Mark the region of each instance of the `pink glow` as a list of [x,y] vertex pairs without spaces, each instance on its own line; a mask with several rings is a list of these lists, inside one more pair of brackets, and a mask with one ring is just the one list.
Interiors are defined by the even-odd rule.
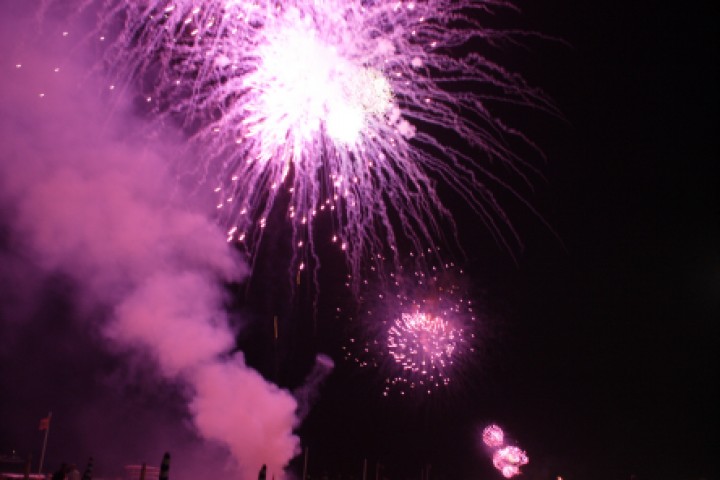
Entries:
[[482,434],[483,442],[488,446],[493,448],[502,446],[504,442],[504,433],[502,429],[497,425],[491,424],[484,429]]
[[514,445],[507,445],[505,435],[503,429],[496,424],[490,424],[483,429],[482,435],[483,443],[492,449],[492,461],[495,468],[506,478],[510,478],[520,474],[520,468],[529,463],[529,458],[525,451]]
[[495,451],[493,455],[493,465],[502,473],[504,477],[509,478],[520,474],[520,467],[528,463],[529,459],[526,453],[516,446],[506,446]]

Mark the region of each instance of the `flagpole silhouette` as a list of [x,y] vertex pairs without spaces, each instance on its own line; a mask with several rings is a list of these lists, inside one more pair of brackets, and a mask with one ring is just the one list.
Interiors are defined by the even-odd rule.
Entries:
[[39,430],[44,430],[45,432],[39,465],[38,473],[41,474],[42,472],[47,444],[48,437],[49,433],[50,423],[52,412],[49,412],[48,416],[40,420]]

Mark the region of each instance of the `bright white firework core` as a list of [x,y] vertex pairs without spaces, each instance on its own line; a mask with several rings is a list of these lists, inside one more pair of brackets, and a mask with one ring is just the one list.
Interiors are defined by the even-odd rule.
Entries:
[[[286,28],[272,32],[267,42],[258,49],[263,67],[247,77],[244,85],[258,92],[259,111],[265,117],[260,121],[252,116],[246,121],[265,131],[259,132],[254,129],[253,133],[271,140],[267,143],[275,146],[283,143],[285,136],[290,132],[296,137],[298,149],[320,135],[325,125],[327,135],[340,146],[351,146],[356,143],[369,115],[382,115],[390,109],[392,96],[389,82],[378,70],[355,65],[339,54],[336,46],[325,43],[307,21],[298,21],[299,28]],[[262,160],[269,160],[270,152],[266,152]]]

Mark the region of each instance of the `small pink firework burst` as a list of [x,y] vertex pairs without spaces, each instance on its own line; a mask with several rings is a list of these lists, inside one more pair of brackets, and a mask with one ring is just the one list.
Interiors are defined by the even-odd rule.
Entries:
[[463,330],[453,326],[449,320],[431,313],[417,311],[410,313],[403,313],[393,323],[388,331],[387,340],[387,347],[389,354],[402,368],[422,377],[419,381],[421,385],[425,383],[438,383],[446,384],[450,382],[450,378],[445,374],[445,370],[453,364],[455,352],[458,348],[458,343],[462,342]]
[[505,433],[501,427],[496,424],[490,424],[483,429],[482,434],[482,440],[485,445],[491,449],[493,466],[506,478],[510,478],[520,474],[520,468],[529,463],[529,458],[525,451],[514,445],[508,445]]
[[520,474],[520,467],[527,464],[529,460],[526,452],[515,446],[505,446],[505,447],[497,449],[493,455],[493,463],[496,469],[500,471],[505,478],[510,478]]
[[362,331],[358,332],[360,337],[350,339],[351,346],[345,347],[347,359],[353,361],[360,367],[377,368],[384,379],[383,395],[387,396],[393,391],[401,395],[420,393],[429,395],[454,383],[466,366],[474,361],[478,328],[475,303],[469,299],[461,271],[450,262],[441,267],[429,267],[430,274],[415,270],[411,275],[391,273],[392,283],[383,285],[381,290],[362,299],[365,311],[360,313]]
[[501,447],[504,443],[504,434],[503,430],[499,426],[495,424],[491,424],[484,429],[482,435],[483,442],[488,446],[492,448]]

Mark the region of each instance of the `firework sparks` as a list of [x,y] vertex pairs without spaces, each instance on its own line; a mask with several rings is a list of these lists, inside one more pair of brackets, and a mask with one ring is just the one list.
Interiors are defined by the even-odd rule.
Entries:
[[[282,210],[292,226],[293,271],[304,270],[309,258],[317,269],[316,244],[321,214],[327,217],[334,243],[342,250],[357,290],[362,265],[380,252],[391,252],[397,265],[398,241],[403,238],[415,252],[444,241],[444,227],[454,228],[451,215],[442,202],[434,184],[439,180],[452,187],[483,220],[500,242],[517,241],[517,236],[491,191],[492,187],[515,191],[487,168],[492,163],[503,163],[524,182],[525,163],[510,150],[512,139],[532,145],[522,134],[502,124],[491,112],[491,103],[499,100],[552,110],[544,96],[476,50],[478,45],[492,46],[509,35],[483,27],[479,19],[493,8],[511,8],[511,4],[496,0],[427,1],[295,0],[280,3],[266,0],[147,0],[140,2],[104,1],[100,24],[92,37],[102,39],[108,64],[113,66],[113,84],[131,84],[138,88],[152,114],[182,126],[205,152],[202,164],[193,167],[216,192],[218,216],[228,229],[228,241],[240,243],[252,256],[260,244],[272,212]],[[85,0],[87,7],[97,0]]]
[[525,451],[516,446],[506,444],[505,434],[501,427],[495,424],[491,424],[484,428],[482,434],[483,443],[492,449],[492,461],[495,468],[506,478],[510,478],[520,474],[520,468],[529,463],[529,458]]
[[419,312],[412,313],[402,313],[400,317],[394,321],[388,332],[387,347],[390,356],[404,369],[423,377],[431,384],[440,382],[446,385],[451,379],[445,374],[445,370],[453,364],[457,344],[462,341],[462,331],[451,326],[447,320],[429,313]]
[[504,433],[502,429],[498,425],[492,424],[484,429],[482,434],[483,442],[489,447],[493,448],[502,446],[504,443]]
[[462,298],[455,298],[456,292],[440,290],[431,294],[416,294],[415,298],[400,298],[399,310],[411,309],[409,313],[405,311],[387,323],[385,341],[380,343],[381,355],[388,357],[393,365],[390,370],[392,373],[386,378],[385,395],[396,388],[403,396],[408,389],[414,389],[431,394],[433,390],[448,386],[457,372],[457,367],[470,352],[474,351],[472,325],[474,318],[468,311],[473,311]]
[[525,452],[515,446],[507,446],[496,450],[493,456],[493,463],[496,469],[500,471],[504,477],[509,478],[520,474],[520,467],[530,462]]
[[430,275],[417,270],[410,279],[391,273],[394,282],[384,287],[383,291],[374,295],[367,301],[368,307],[363,316],[364,340],[351,339],[352,347],[345,347],[346,358],[355,362],[361,367],[377,367],[384,375],[384,396],[396,391],[402,396],[414,391],[430,394],[451,384],[475,350],[477,328],[473,302],[467,299],[465,290],[460,286],[462,272],[456,272],[453,264],[446,264],[442,270],[434,266]]

